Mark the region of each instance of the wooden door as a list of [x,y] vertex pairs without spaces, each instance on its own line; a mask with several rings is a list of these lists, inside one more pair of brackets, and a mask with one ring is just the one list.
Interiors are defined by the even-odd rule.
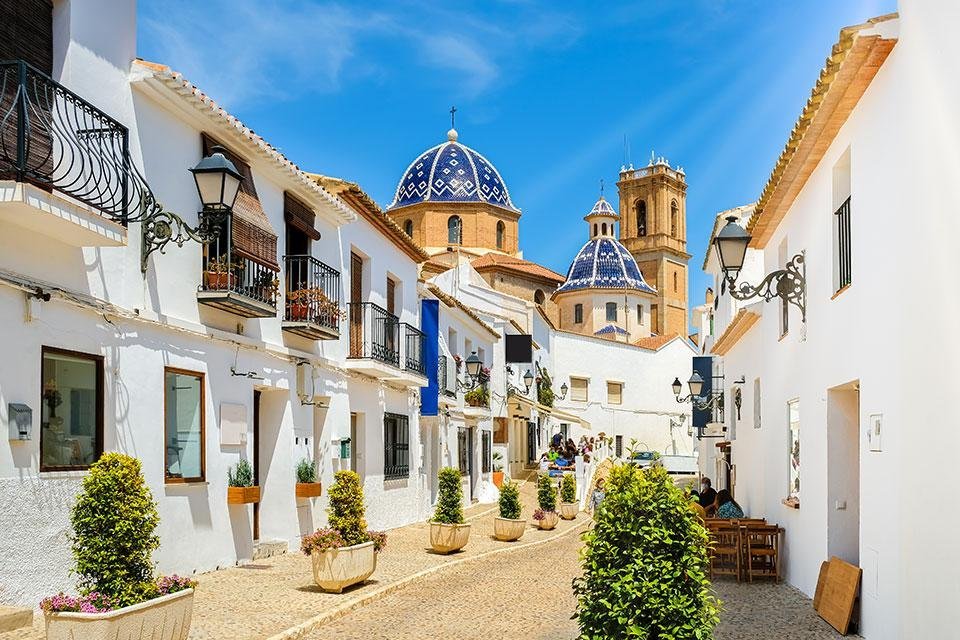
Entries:
[[388,352],[392,355],[397,354],[398,348],[397,342],[398,338],[398,330],[399,326],[394,319],[396,315],[396,282],[390,278],[387,278],[386,287],[386,299],[388,316],[384,321],[384,325],[383,329],[385,333],[386,345]]
[[363,357],[363,319],[362,294],[363,259],[356,254],[351,253],[350,316],[350,357]]
[[[254,485],[260,487],[262,500],[263,488],[261,483],[260,462],[260,418],[261,392],[258,390],[254,390],[253,403],[253,457]],[[253,538],[256,542],[260,537],[259,502],[253,503]]]

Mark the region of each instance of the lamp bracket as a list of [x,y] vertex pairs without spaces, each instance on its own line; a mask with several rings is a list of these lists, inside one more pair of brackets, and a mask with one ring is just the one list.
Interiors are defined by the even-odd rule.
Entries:
[[164,210],[160,204],[155,202],[152,212],[144,217],[141,222],[142,235],[141,246],[141,271],[146,274],[150,256],[155,250],[164,253],[167,245],[172,242],[181,248],[189,239],[204,244],[208,244],[217,238],[221,226],[229,215],[228,210],[206,209],[201,213],[196,227],[189,226],[179,215]]
[[767,302],[778,297],[800,309],[802,319],[805,323],[805,251],[794,256],[786,265],[784,269],[774,271],[765,276],[761,282],[755,286],[745,283],[736,284],[736,276],[727,275],[726,280],[731,298],[743,301],[757,297],[761,297]]

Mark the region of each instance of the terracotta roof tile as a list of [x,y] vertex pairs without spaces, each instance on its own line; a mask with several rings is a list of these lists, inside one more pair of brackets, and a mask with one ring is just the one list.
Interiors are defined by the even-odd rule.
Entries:
[[499,269],[521,273],[560,284],[566,280],[564,276],[539,264],[519,258],[496,253],[488,253],[471,261],[472,267],[478,271]]
[[657,351],[664,346],[679,336],[679,334],[673,333],[661,335],[654,335],[644,338],[642,338],[634,342],[634,346],[653,351]]

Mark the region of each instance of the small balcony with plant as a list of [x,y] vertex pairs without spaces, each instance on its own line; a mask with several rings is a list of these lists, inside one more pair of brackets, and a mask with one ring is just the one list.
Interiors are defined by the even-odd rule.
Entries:
[[203,266],[203,276],[197,295],[199,303],[247,318],[276,317],[279,289],[279,267],[269,262],[269,251],[252,251],[247,247],[252,243],[235,236],[232,216],[228,218],[217,238],[204,247]]
[[349,351],[346,365],[348,369],[386,380],[392,380],[414,387],[426,386],[427,382],[423,357],[423,335],[419,329],[400,321],[398,317],[372,302],[347,303],[347,312],[349,327]]
[[340,334],[340,322],[346,315],[340,305],[340,272],[311,256],[305,255],[289,255],[284,257],[286,285],[284,318],[282,325],[283,330],[312,340],[336,340]]

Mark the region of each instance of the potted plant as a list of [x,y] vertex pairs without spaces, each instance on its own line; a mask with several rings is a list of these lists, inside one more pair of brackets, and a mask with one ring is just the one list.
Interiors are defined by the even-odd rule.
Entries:
[[568,520],[574,520],[579,510],[579,504],[576,497],[577,488],[575,475],[572,473],[565,473],[561,481],[560,494],[560,514],[563,519]]
[[464,399],[467,404],[472,407],[489,407],[489,392],[485,385],[479,385],[465,394]]
[[533,517],[537,522],[539,528],[545,530],[550,530],[556,527],[559,520],[559,516],[556,511],[556,506],[557,490],[548,474],[538,474],[538,508],[535,512]]
[[316,480],[316,465],[308,459],[304,458],[299,461],[296,470],[297,481],[295,489],[295,494],[297,498],[308,498],[319,497],[321,494],[321,483]]
[[61,593],[44,599],[41,603],[48,640],[116,640],[185,640],[189,634],[196,581],[178,576],[155,577],[151,554],[160,544],[155,531],[160,521],[156,505],[143,477],[139,460],[117,453],[106,453],[92,466],[82,482],[82,489],[71,512],[73,573],[78,576],[79,597]]
[[208,259],[204,275],[207,289],[214,290],[228,290],[233,289],[236,277],[234,272],[242,271],[244,265],[231,263],[227,255]]
[[470,525],[464,523],[462,487],[460,473],[458,469],[451,467],[446,467],[439,470],[439,490],[436,508],[434,515],[430,522],[430,540],[434,551],[444,554],[450,553],[461,549],[467,544],[470,532]]
[[302,538],[301,551],[311,558],[314,581],[324,591],[340,593],[347,587],[365,581],[376,569],[377,554],[386,546],[386,533],[368,530],[366,521],[363,491],[359,475],[352,470],[342,470],[334,473],[334,481],[329,490],[328,526]]
[[499,516],[494,521],[494,534],[497,539],[503,541],[514,541],[519,539],[523,534],[526,527],[526,520],[520,519],[521,513],[521,507],[518,483],[508,480],[500,489],[499,506]]
[[499,451],[494,451],[492,454],[493,465],[492,480],[496,487],[503,489],[502,488],[504,476],[502,460],[502,453]]
[[228,478],[227,501],[227,505],[235,505],[253,503],[258,503],[260,500],[260,487],[253,484],[253,470],[250,464],[247,460],[241,459],[235,466],[228,469]]

